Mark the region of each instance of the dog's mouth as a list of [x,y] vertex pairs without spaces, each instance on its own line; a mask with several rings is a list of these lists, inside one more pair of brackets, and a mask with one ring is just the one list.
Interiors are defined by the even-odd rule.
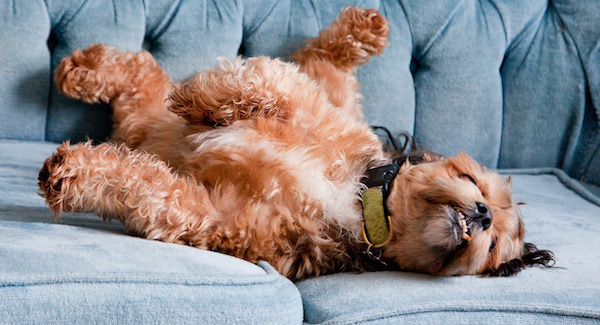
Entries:
[[472,240],[471,233],[471,224],[467,222],[467,220],[464,214],[456,207],[450,207],[452,208],[455,224],[457,227],[457,232],[459,236],[464,241],[470,242]]
[[[432,248],[432,252],[437,255],[440,263],[439,266],[441,270],[445,268],[461,257],[466,251],[474,235],[475,229],[473,223],[468,213],[465,213],[461,207],[450,204],[442,204],[438,206],[443,213],[438,215],[439,217],[430,223],[432,230],[431,236],[428,232],[430,241],[428,245]],[[437,227],[443,224],[443,231],[444,235],[441,236],[434,234],[442,229]]]

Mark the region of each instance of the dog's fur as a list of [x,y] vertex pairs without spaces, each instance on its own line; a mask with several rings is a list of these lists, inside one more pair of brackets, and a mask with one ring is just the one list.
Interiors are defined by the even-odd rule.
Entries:
[[[369,263],[363,252],[367,247],[361,236],[362,218],[359,195],[362,189],[361,180],[367,169],[389,163],[391,157],[383,151],[381,142],[364,121],[354,70],[385,49],[388,33],[387,21],[374,10],[346,8],[330,26],[294,55],[297,64],[263,57],[223,61],[220,66],[176,86],[148,52],[122,52],[106,45],[93,45],[62,60],[54,78],[60,92],[89,103],[110,102],[114,111],[114,144],[64,144],[45,163],[40,173],[40,191],[58,218],[62,211],[93,212],[103,217],[120,219],[129,232],[146,238],[189,245],[230,254],[254,262],[266,259],[284,276],[296,279],[344,270],[366,269]],[[512,199],[510,181],[482,167],[464,153],[455,158],[435,159],[416,165],[406,162],[393,182],[388,202],[393,238],[383,249],[383,260],[402,269],[440,275],[483,274],[509,275],[530,264],[547,264],[552,258],[551,253],[524,244],[525,229]],[[473,220],[477,202],[486,203],[493,216],[493,224],[486,231]],[[460,213],[466,216],[472,241],[463,240]]]

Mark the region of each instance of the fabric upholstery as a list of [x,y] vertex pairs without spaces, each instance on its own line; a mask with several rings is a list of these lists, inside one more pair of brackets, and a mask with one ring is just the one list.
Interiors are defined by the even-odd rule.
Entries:
[[383,55],[358,71],[365,97],[364,104],[369,122],[375,125],[384,125],[396,132],[405,131],[415,134],[420,143],[445,155],[463,150],[491,168],[553,167],[564,169],[570,175],[598,185],[600,181],[597,171],[600,142],[600,52],[600,31],[596,23],[600,17],[600,1],[510,1],[438,0],[425,2],[412,0],[337,0],[333,1],[289,0],[210,0],[198,1],[178,0],[116,1],[86,0],[48,1],[3,2],[3,30],[14,31],[1,34],[2,43],[13,45],[10,51],[1,51],[5,72],[0,80],[2,116],[0,137],[5,138],[53,141],[94,139],[102,142],[110,133],[110,110],[104,106],[92,107],[60,96],[51,85],[50,73],[62,58],[76,49],[100,42],[135,51],[147,48],[176,80],[182,80],[217,63],[216,57],[235,58],[238,53],[247,56],[264,55],[286,57],[333,20],[341,8],[348,5],[378,8],[391,22],[390,46]]
[[303,281],[298,284],[304,303],[306,322],[331,324],[369,322],[388,324],[419,323],[433,324],[452,323],[504,324],[537,323],[597,323],[600,319],[600,283],[598,279],[600,236],[600,201],[559,170],[545,169],[511,171],[515,193],[515,200],[525,202],[521,209],[527,231],[526,241],[536,244],[540,249],[551,248],[556,255],[557,268],[551,269],[538,268],[525,270],[516,276],[507,278],[491,278],[472,276],[442,278],[416,274],[395,272],[379,272],[360,274],[338,274]]
[[[429,0],[129,0],[32,0],[24,1],[0,1],[0,207],[0,321],[18,323],[300,323],[451,323],[583,323],[600,321],[599,240],[600,186],[600,0]],[[217,64],[217,57],[256,56],[287,57],[327,25],[348,5],[378,9],[390,22],[390,43],[385,52],[357,70],[364,98],[365,115],[371,125],[383,125],[396,134],[404,130],[415,135],[418,143],[447,156],[463,150],[490,168],[508,168],[514,179],[516,200],[528,202],[522,209],[530,241],[556,252],[558,269],[529,269],[515,277],[503,279],[472,277],[439,278],[399,272],[331,275],[292,284],[263,262],[255,265],[225,255],[126,236],[120,224],[84,214],[65,214],[58,224],[37,193],[37,172],[60,141],[106,140],[111,130],[111,109],[106,105],[87,105],[56,93],[51,74],[62,58],[93,43],[106,43],[131,51],[149,50],[176,82]]]
[[98,216],[67,214],[57,224],[40,196],[36,195],[36,177],[41,163],[56,147],[55,143],[0,141],[0,192],[9,194],[0,196],[0,318],[2,323],[62,323],[67,324],[114,323],[229,324],[253,322],[259,324],[279,323],[292,324],[301,322],[303,317],[301,300],[294,284],[279,274],[267,263],[253,264],[227,255],[201,250],[186,246],[152,241],[125,235],[119,222],[103,222]]
[[[7,194],[0,197],[0,258],[3,262],[0,272],[0,318],[7,320],[71,320],[82,323],[99,319],[117,323],[150,322],[163,319],[174,320],[178,323],[195,322],[205,323],[254,320],[290,324],[302,320],[309,323],[349,323],[368,321],[380,323],[418,322],[437,323],[447,318],[463,322],[531,321],[580,322],[600,320],[600,282],[597,277],[600,244],[600,198],[558,169],[522,169],[506,171],[512,176],[516,201],[528,203],[520,207],[528,231],[526,240],[556,252],[558,268],[549,270],[541,268],[529,269],[512,278],[455,277],[441,278],[402,272],[379,272],[360,274],[337,274],[299,282],[297,293],[293,284],[276,273],[266,264],[254,265],[232,257],[178,245],[150,241],[125,235],[119,222],[104,222],[94,215],[65,213],[57,224],[37,193],[36,175],[44,159],[57,148],[54,143],[2,140],[0,144],[0,192]],[[230,308],[230,301],[237,304],[238,308]],[[166,313],[157,316],[157,308]]]
[[49,68],[50,53],[46,45],[49,32],[49,18],[42,1],[1,1],[0,6],[0,43],[2,47],[0,54],[0,138],[7,138],[33,140],[41,140],[45,137],[46,121],[48,111],[50,67]]

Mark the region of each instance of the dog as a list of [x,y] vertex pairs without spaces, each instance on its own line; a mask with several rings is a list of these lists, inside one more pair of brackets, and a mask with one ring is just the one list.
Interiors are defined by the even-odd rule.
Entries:
[[336,20],[292,56],[294,63],[263,57],[241,59],[232,62],[222,59],[220,65],[176,85],[148,52],[124,52],[106,45],[93,45],[62,60],[54,76],[60,93],[90,103],[109,103],[113,109],[114,130],[111,143],[70,145],[67,141],[44,163],[39,175],[40,193],[58,220],[61,211],[95,213],[106,219],[120,219],[128,233],[153,240],[190,245],[202,249],[225,253],[253,262],[265,259],[286,277],[295,280],[336,272],[389,268],[444,276],[461,275],[511,275],[530,265],[548,265],[554,259],[552,253],[524,242],[525,228],[512,196],[511,181],[485,168],[464,153],[452,158],[424,157],[424,163],[394,165],[382,142],[364,120],[355,70],[387,47],[388,23],[375,9],[344,8]]

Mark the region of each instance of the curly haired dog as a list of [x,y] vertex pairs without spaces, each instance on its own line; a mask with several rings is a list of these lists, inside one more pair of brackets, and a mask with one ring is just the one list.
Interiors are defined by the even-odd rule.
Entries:
[[[294,280],[344,270],[369,269],[372,262],[365,253],[375,252],[364,231],[360,194],[366,188],[362,181],[368,170],[392,162],[378,138],[364,121],[355,72],[357,67],[382,52],[387,44],[388,28],[386,20],[377,11],[346,8],[334,22],[293,56],[297,64],[263,57],[222,61],[221,66],[199,74],[176,86],[148,52],[132,53],[97,44],[62,60],[54,78],[60,92],[89,103],[109,102],[114,110],[114,141],[119,144],[64,144],[46,161],[39,175],[41,194],[58,219],[61,212],[94,212],[104,218],[118,218],[130,233],[150,239],[183,244],[230,254],[253,262],[267,260],[282,274]],[[433,159],[421,164],[404,163],[385,194],[385,210],[388,214],[389,238],[377,248],[382,260],[400,269],[440,275],[485,274],[510,275],[533,263],[547,265],[553,255],[524,242],[525,229],[511,196],[511,182],[482,167],[464,153],[449,159]]]

